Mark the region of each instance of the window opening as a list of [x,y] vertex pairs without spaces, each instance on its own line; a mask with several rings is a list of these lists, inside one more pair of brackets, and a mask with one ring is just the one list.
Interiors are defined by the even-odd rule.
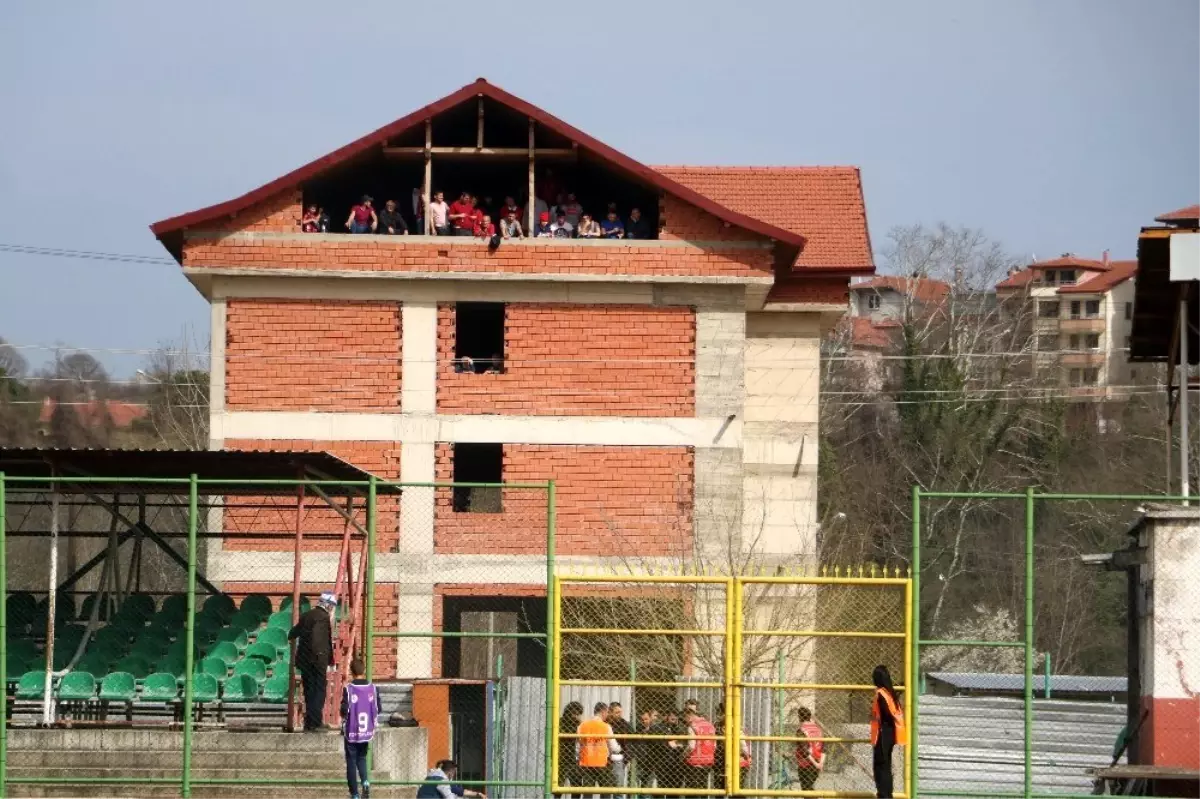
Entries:
[[501,444],[481,443],[454,443],[453,448],[453,479],[454,483],[489,483],[498,485],[476,486],[464,486],[456,485],[453,489],[453,512],[486,513],[500,513],[502,509],[502,490],[498,484],[502,482],[503,448]]

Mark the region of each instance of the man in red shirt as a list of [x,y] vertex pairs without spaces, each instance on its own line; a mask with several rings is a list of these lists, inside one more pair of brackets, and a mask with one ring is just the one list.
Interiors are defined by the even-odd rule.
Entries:
[[475,212],[470,193],[463,191],[458,200],[450,205],[448,216],[455,236],[473,236],[476,221]]
[[[825,756],[822,740],[805,740],[796,742],[795,752],[799,778],[802,790],[811,791],[825,764]],[[812,720],[812,712],[808,707],[802,706],[797,709],[800,725],[796,736],[808,739],[819,739],[825,737],[822,728]]]

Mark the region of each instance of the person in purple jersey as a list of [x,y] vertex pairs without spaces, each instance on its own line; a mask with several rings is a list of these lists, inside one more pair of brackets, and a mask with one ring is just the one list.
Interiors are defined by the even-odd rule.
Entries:
[[[364,662],[356,657],[350,662],[352,681],[345,686],[341,702],[342,725],[347,781],[351,799],[369,799],[370,790],[367,760],[369,745],[374,735],[379,717],[382,711],[380,697],[377,687],[366,678]],[[362,790],[360,795],[359,790],[360,782]]]

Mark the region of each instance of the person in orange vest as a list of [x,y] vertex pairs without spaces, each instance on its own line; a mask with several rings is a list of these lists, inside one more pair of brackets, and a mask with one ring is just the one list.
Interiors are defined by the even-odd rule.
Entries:
[[886,666],[880,665],[873,670],[873,682],[876,687],[872,704],[870,735],[873,751],[873,772],[877,798],[890,799],[893,795],[892,755],[895,745],[907,745],[907,734],[904,715],[889,672]]
[[688,727],[689,737],[685,743],[672,742],[673,746],[683,750],[683,788],[707,789],[709,777],[715,763],[717,747],[719,743],[715,738],[701,736],[716,736],[715,726],[690,704],[684,711],[684,720]]
[[[796,743],[795,752],[799,780],[802,790],[811,791],[825,766],[825,756],[823,740],[801,740]],[[798,710],[799,727],[796,736],[808,739],[819,739],[825,737],[822,728],[813,721],[812,711],[807,706],[800,706]]]
[[580,786],[615,787],[615,781],[610,762],[615,761],[619,762],[623,759],[621,747],[613,737],[613,731],[607,720],[609,708],[605,702],[598,702],[594,707],[594,717],[584,721],[578,726],[578,758]]

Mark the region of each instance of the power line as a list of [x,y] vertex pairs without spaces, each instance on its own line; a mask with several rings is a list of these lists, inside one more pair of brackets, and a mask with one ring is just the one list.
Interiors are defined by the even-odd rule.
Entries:
[[0,243],[0,252],[49,257],[58,257],[146,264],[175,264],[174,259],[143,255],[114,253],[86,250],[78,250],[5,243]]

